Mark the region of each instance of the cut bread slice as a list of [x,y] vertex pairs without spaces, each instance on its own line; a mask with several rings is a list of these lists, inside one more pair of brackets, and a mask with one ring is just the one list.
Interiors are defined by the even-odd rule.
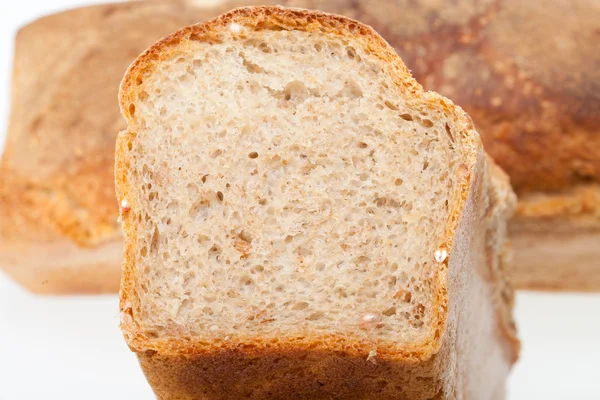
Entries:
[[514,196],[502,171],[487,162],[479,138],[468,116],[450,101],[434,93],[423,91],[391,48],[370,27],[340,16],[280,7],[239,8],[212,21],[182,29],[151,47],[130,66],[121,86],[120,103],[129,128],[118,136],[116,154],[116,183],[126,243],[121,293],[122,329],[130,347],[137,352],[149,382],[160,399],[309,398],[501,399],[507,374],[516,357],[518,345],[511,318],[512,295],[502,273],[505,256],[505,221],[514,207]]

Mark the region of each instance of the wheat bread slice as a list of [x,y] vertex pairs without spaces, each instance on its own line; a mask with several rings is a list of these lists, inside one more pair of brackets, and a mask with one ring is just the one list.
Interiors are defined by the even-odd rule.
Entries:
[[187,27],[155,44],[132,64],[121,85],[120,104],[129,128],[118,135],[116,153],[116,185],[125,239],[124,267],[121,288],[121,328],[131,349],[136,352],[149,382],[159,399],[311,398],[368,399],[502,399],[506,376],[517,355],[518,345],[511,317],[512,292],[504,277],[506,220],[515,204],[506,176],[487,160],[470,118],[449,100],[421,88],[389,45],[369,27],[344,17],[298,9],[275,7],[238,8],[212,21]]

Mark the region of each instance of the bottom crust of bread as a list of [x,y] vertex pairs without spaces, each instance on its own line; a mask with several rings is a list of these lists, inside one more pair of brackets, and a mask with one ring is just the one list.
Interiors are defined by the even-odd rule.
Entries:
[[159,399],[237,399],[241,398],[258,399],[300,398],[305,399],[389,399],[416,398],[443,399],[442,382],[432,382],[433,378],[426,376],[411,376],[409,367],[398,363],[377,361],[335,352],[304,351],[299,350],[288,352],[274,351],[269,353],[261,352],[254,355],[241,352],[226,351],[199,356],[167,356],[150,352],[140,353],[138,357],[146,376]]
[[[320,351],[310,350],[280,351],[274,349],[267,352],[261,351],[254,354],[241,351],[217,351],[204,355],[165,355],[152,351],[139,353],[138,358],[146,376],[159,400],[182,399],[196,400],[201,399],[221,400],[232,399],[370,399],[412,399],[435,400],[455,398],[458,394],[445,392],[443,380],[427,374],[442,366],[448,355],[443,353],[423,363],[405,363],[366,358],[339,351]],[[497,385],[488,386],[486,399],[499,400],[504,398],[505,390],[502,377],[496,381]]]
[[516,289],[567,291],[600,291],[600,229],[579,228],[565,229],[555,229],[559,226],[565,228],[568,222],[550,224],[545,230],[529,228],[525,225],[516,222],[511,225],[511,236],[514,252],[509,274]]
[[122,256],[122,243],[119,239],[93,248],[82,248],[69,241],[40,243],[32,242],[15,242],[11,241],[0,243],[0,268],[20,284],[32,293],[57,295],[64,294],[90,294],[113,293],[118,291],[120,276],[120,267]]

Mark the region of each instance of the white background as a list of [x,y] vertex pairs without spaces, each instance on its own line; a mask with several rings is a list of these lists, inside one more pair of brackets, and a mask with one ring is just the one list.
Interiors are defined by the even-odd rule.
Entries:
[[[31,295],[10,281],[0,273],[0,400],[27,400],[32,399],[88,400],[153,399],[152,392],[145,381],[134,356],[126,346],[118,328],[117,296],[87,297],[40,297]],[[600,295],[519,293],[517,297],[516,317],[523,345],[520,361],[513,370],[509,383],[509,400],[572,400],[600,400]],[[44,14],[91,3],[83,0],[0,0],[0,144],[3,140],[6,129],[9,106],[8,99],[14,35],[18,27]]]

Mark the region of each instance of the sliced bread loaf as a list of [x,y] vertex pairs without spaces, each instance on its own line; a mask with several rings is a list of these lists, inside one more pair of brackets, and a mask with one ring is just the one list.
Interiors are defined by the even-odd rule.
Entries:
[[369,27],[344,17],[296,9],[257,7],[237,9],[210,22],[184,28],[151,47],[132,64],[121,85],[120,103],[129,128],[117,136],[116,183],[126,244],[121,293],[122,328],[128,344],[138,355],[149,382],[160,399],[310,398],[369,399],[502,399],[505,379],[519,349],[511,318],[512,294],[502,272],[505,255],[505,222],[514,205],[514,196],[502,172],[486,160],[481,143],[469,117],[450,101],[434,93],[424,92],[389,45]]

